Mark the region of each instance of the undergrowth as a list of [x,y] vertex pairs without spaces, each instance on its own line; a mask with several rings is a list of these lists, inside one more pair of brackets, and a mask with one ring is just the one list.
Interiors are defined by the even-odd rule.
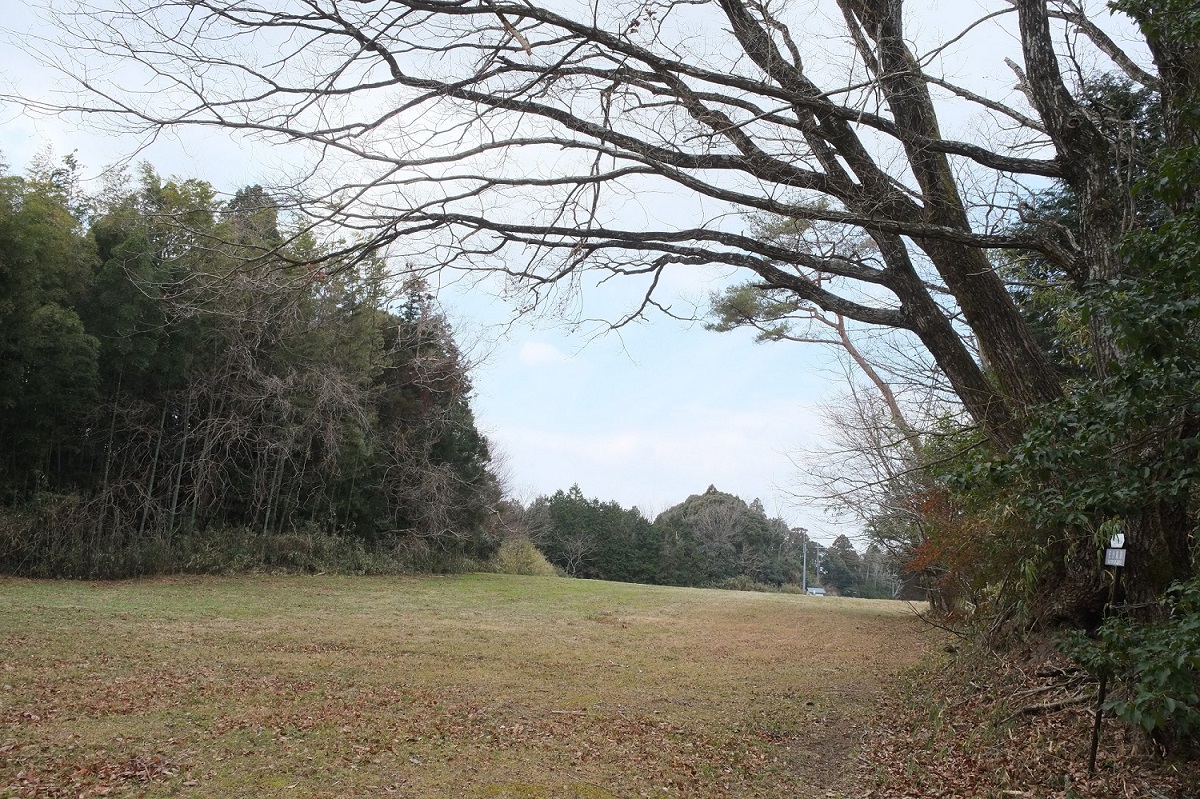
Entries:
[[266,533],[241,526],[138,536],[132,531],[121,537],[92,538],[86,531],[31,524],[11,512],[0,514],[0,573],[33,578],[118,579],[152,575],[185,574],[215,575],[255,572],[301,573],[333,573],[366,575],[460,573],[481,569],[481,561],[461,553],[433,546],[418,538],[390,537],[372,542],[355,536],[334,534],[312,527]]
[[786,583],[781,585],[759,582],[746,575],[737,575],[712,583],[709,587],[726,590],[743,591],[766,593],[802,594],[806,591],[800,586],[792,583]]
[[1122,721],[1140,728],[1166,749],[1200,748],[1200,577],[1173,585],[1163,598],[1161,620],[1141,625],[1119,613],[1108,619],[1098,630],[1094,640],[1080,630],[1065,639],[1062,650],[1097,679],[1102,677],[1112,680],[1116,689],[1104,703],[1104,709]]
[[1160,749],[1135,728],[1106,718],[1095,774],[1087,771],[1094,717],[1096,680],[1045,642],[1032,641],[1022,650],[1002,654],[973,647],[947,647],[955,653],[921,667],[902,682],[906,687],[883,703],[870,729],[862,754],[869,776],[863,795],[872,799],[931,799],[937,797],[1072,799],[1193,799],[1200,794],[1200,770],[1182,754],[1164,759]]

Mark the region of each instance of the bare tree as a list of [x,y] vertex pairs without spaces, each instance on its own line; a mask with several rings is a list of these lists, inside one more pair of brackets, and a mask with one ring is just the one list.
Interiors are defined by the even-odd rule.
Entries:
[[596,542],[588,532],[583,530],[576,530],[561,539],[559,548],[564,560],[564,566],[566,573],[572,576],[578,576],[581,570],[597,549]]
[[741,565],[739,547],[745,537],[745,509],[732,503],[723,502],[719,504],[708,504],[701,507],[689,518],[691,530],[696,542],[699,555],[702,561],[710,571],[718,571],[723,568],[736,568]]
[[[1033,251],[1077,282],[1118,276],[1117,238],[1137,224],[1129,199],[1129,144],[1080,93],[1090,63],[1119,71],[1171,99],[1192,76],[1170,34],[1170,18],[1156,20],[1148,55],[1124,52],[1074,0],[1007,0],[940,41],[923,42],[908,29],[903,0],[841,0],[798,4],[753,0],[533,4],[500,0],[115,0],[83,3],[59,17],[69,38],[59,63],[88,93],[79,107],[155,135],[166,127],[220,127],[306,147],[325,163],[306,184],[306,212],[358,232],[354,248],[396,245],[418,263],[500,273],[529,305],[592,276],[640,281],[645,295],[617,325],[661,305],[655,291],[665,270],[732,266],[837,318],[907,332],[919,340],[990,441],[1002,450],[1021,438],[1029,409],[1062,396],[1061,384],[988,259],[991,248]],[[871,242],[869,251],[805,252],[756,235],[737,220],[749,211],[842,228]],[[1017,89],[998,99],[946,78],[971,48],[1003,36],[1019,43],[1009,63]],[[1080,231],[1011,225],[1025,196],[1048,180],[1062,181],[1079,199]],[[1131,537],[1131,563],[1152,563],[1187,540],[1185,529]],[[946,132],[961,113],[973,113],[1004,136],[957,138]],[[1100,319],[1090,337],[1101,372],[1121,355]],[[1136,572],[1128,576],[1151,594],[1175,574]],[[149,90],[129,93],[136,73]]]

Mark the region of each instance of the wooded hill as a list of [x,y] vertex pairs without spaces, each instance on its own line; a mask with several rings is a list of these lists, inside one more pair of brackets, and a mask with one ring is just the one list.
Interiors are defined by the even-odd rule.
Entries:
[[637,508],[626,509],[616,502],[587,498],[577,484],[566,491],[539,497],[519,513],[518,524],[554,566],[570,576],[627,582],[691,586],[712,586],[746,590],[799,590],[802,585],[825,587],[830,593],[866,598],[923,598],[923,591],[898,559],[872,544],[861,556],[843,534],[828,547],[811,540],[804,528],[790,528],[783,519],[768,517],[760,500],[746,501],[710,486],[705,492],[691,496],[651,520]]

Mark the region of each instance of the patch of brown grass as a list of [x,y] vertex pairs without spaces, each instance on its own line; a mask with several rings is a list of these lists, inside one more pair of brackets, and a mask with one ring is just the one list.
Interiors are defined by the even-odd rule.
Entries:
[[108,584],[0,580],[0,797],[184,796],[262,797],[788,797],[839,792],[865,719],[887,685],[922,654],[919,624],[903,604],[492,575],[448,578],[261,577],[151,580]]

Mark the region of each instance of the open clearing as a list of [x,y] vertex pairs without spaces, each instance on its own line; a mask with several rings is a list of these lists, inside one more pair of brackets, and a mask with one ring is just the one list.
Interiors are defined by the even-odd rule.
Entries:
[[0,579],[0,796],[381,797],[751,797],[842,796],[863,720],[890,680],[922,655],[921,624],[904,603],[642,586],[561,579],[472,575],[441,578],[283,577],[181,578],[94,584]]

